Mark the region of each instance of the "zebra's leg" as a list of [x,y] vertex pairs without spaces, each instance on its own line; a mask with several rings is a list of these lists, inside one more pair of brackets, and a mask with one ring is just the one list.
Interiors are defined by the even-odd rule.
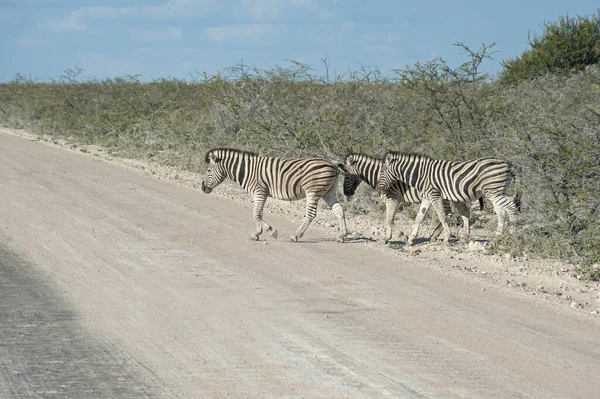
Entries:
[[251,234],[251,239],[258,240],[260,235],[263,231],[263,227],[265,227],[267,231],[273,238],[277,238],[277,230],[273,230],[272,227],[263,220],[263,210],[267,197],[267,195],[263,193],[255,193],[254,198],[254,206],[253,215],[256,222],[256,228],[255,233]]
[[394,231],[400,239],[404,238],[403,232],[395,226],[394,219],[399,205],[399,201],[394,198],[384,198],[386,208],[385,221],[386,232],[384,238],[384,244],[387,244],[392,238]]
[[512,199],[507,196],[503,194],[498,194],[489,196],[490,200],[493,204],[494,210],[498,217],[498,224],[497,229],[495,235],[501,235],[504,231],[505,218],[507,215],[510,223],[511,223],[510,232],[514,231],[514,226],[516,223],[516,208]]
[[509,203],[508,203],[506,208],[506,212],[508,216],[510,225],[509,226],[509,233],[514,234],[515,232],[517,221],[517,208],[514,202],[509,197]]
[[463,230],[460,236],[460,240],[464,243],[468,243],[470,236],[470,209],[465,203],[461,202],[454,202],[454,204],[462,218],[463,222]]
[[297,241],[301,238],[308,227],[315,217],[317,212],[317,204],[319,197],[312,195],[307,195],[306,200],[306,213],[301,225],[297,230],[295,234],[291,236],[291,241]]
[[423,197],[420,208],[415,220],[412,231],[406,242],[407,245],[414,245],[416,236],[417,236],[420,225],[432,202],[428,199],[424,198]]
[[[337,241],[344,242],[344,238],[348,235],[343,207],[339,204],[333,188],[331,189],[322,197],[325,201],[332,210],[340,222],[341,234],[338,236]],[[336,185],[331,187],[334,188]]]
[[451,237],[451,232],[449,226],[447,222],[447,215],[445,210],[444,201],[440,196],[431,200],[432,203],[440,221],[443,227],[444,233],[444,242],[449,244],[450,235]]
[[498,223],[497,228],[495,234],[500,235],[504,232],[504,219],[505,215],[504,208],[501,204],[502,195],[488,194],[488,197],[492,203],[493,207],[498,219]]
[[509,233],[514,234],[517,222],[517,206],[512,198],[511,198],[506,195],[504,195],[502,199],[501,204],[503,206],[504,212],[505,217],[508,217],[509,223]]
[[[432,241],[436,241],[440,235],[443,231],[443,227],[442,223],[438,221],[438,225],[435,228],[430,237],[430,242]],[[450,201],[448,200],[443,200],[444,209],[445,213],[447,216],[451,214],[451,208]]]

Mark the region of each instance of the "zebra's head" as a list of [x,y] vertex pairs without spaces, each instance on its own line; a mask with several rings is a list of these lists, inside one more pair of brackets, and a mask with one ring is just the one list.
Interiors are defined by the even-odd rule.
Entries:
[[356,155],[352,154],[347,156],[345,160],[345,164],[339,163],[338,166],[345,174],[343,185],[344,196],[345,194],[349,200],[355,193],[357,188],[362,180],[360,176],[359,172],[357,168],[357,161],[355,156]]
[[394,181],[399,180],[398,166],[399,162],[399,153],[389,152],[382,157],[383,161],[382,172],[378,181],[377,188],[380,191],[386,191],[390,188]]
[[202,191],[208,194],[211,193],[214,188],[224,181],[227,176],[225,166],[222,159],[217,152],[218,151],[210,150],[206,155],[205,159],[208,163],[208,167],[205,178],[202,182],[201,187]]

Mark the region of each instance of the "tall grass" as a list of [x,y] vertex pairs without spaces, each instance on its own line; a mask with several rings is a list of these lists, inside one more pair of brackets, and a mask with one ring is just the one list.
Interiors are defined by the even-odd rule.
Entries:
[[523,200],[522,224],[515,235],[502,238],[499,242],[514,251],[572,260],[588,266],[600,261],[600,70],[592,68],[570,77],[550,75],[513,87],[499,85],[478,69],[485,54],[485,47],[477,52],[467,51],[471,58],[454,70],[439,59],[397,71],[397,79],[386,79],[376,70],[358,70],[339,76],[317,76],[305,65],[295,64],[290,67],[265,70],[236,65],[213,76],[202,76],[189,80],[166,79],[143,83],[134,77],[98,80],[92,79],[80,80],[77,70],[72,70],[56,81],[38,82],[19,76],[11,82],[0,84],[0,125],[102,146],[121,156],[154,160],[194,171],[202,171],[204,151],[216,146],[228,146],[257,151],[263,155],[291,156],[320,156],[340,160],[349,151],[360,151],[377,155],[388,149],[416,151],[441,159],[465,159],[483,156],[496,156],[513,162]]

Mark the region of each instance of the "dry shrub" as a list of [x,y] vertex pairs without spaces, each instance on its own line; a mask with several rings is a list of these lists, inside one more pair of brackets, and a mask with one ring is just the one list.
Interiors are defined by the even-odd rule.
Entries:
[[[483,156],[496,156],[513,162],[523,200],[520,235],[501,239],[512,251],[571,259],[584,264],[598,263],[600,259],[600,183],[600,70],[593,68],[569,77],[547,76],[513,87],[501,86],[478,68],[488,55],[489,46],[473,51],[460,44],[467,55],[467,61],[453,70],[440,58],[399,71],[397,80],[386,79],[375,69],[354,71],[341,76],[315,76],[307,65],[295,63],[288,67],[263,71],[243,65],[234,66],[214,76],[201,76],[188,81],[168,79],[143,83],[134,77],[101,80],[81,79],[78,70],[71,71],[56,82],[36,82],[21,76],[11,82],[0,85],[0,124],[87,143],[102,145],[123,156],[156,160],[194,171],[203,169],[202,156],[207,149],[217,146],[231,146],[284,157],[318,156],[340,161],[349,150],[378,155],[389,149],[416,151],[441,159],[465,159]],[[380,220],[380,207],[373,192],[365,188],[348,207],[359,213],[373,213],[374,220]]]

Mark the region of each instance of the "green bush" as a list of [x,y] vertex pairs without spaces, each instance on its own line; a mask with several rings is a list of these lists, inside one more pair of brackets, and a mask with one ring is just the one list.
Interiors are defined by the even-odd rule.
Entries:
[[[592,67],[571,76],[549,75],[517,85],[502,85],[480,71],[480,65],[488,57],[491,47],[483,46],[475,52],[459,43],[468,60],[454,69],[440,58],[396,71],[397,79],[384,79],[377,69],[352,71],[342,76],[316,76],[307,65],[297,64],[265,71],[239,64],[213,76],[201,76],[191,81],[168,79],[143,83],[135,76],[101,80],[80,80],[78,70],[71,71],[57,81],[37,82],[19,76],[12,82],[0,84],[0,124],[83,143],[103,145],[117,155],[152,160],[194,171],[202,171],[204,153],[211,147],[230,146],[283,157],[318,156],[341,161],[348,151],[360,151],[377,155],[388,149],[418,151],[436,158],[454,160],[493,156],[509,160],[514,166],[523,200],[523,211],[517,235],[504,237],[497,242],[515,253],[571,259],[585,266],[600,261],[600,70]],[[374,223],[382,217],[372,191],[362,190],[350,207],[357,212],[373,214]]]
[[572,18],[568,17],[561,17],[557,23],[544,23],[542,35],[535,35],[529,42],[531,49],[526,51],[519,57],[502,62],[503,70],[499,80],[504,83],[514,84],[540,77],[548,73],[564,75],[568,75],[582,71],[589,66],[600,64],[600,13],[593,16]]

